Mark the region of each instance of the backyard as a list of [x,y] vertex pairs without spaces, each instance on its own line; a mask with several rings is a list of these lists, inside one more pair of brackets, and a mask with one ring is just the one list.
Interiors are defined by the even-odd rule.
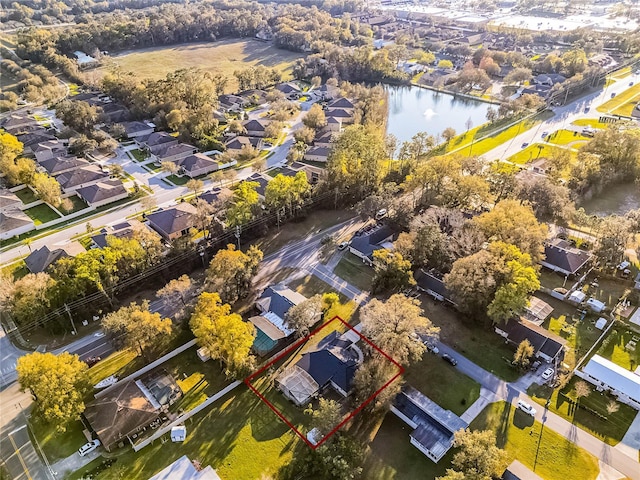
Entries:
[[634,352],[624,348],[627,344],[634,336],[638,337],[639,335],[621,325],[615,327],[603,341],[596,353],[601,356],[628,370],[633,371],[640,365],[640,348],[636,348]]
[[284,73],[284,78],[290,77],[291,69],[294,61],[303,55],[276,48],[269,43],[251,39],[247,40],[233,40],[210,42],[192,43],[166,47],[150,48],[126,52],[117,56],[112,57],[100,71],[106,72],[115,65],[125,71],[135,71],[138,78],[162,79],[169,73],[179,69],[194,67],[207,71],[219,73],[225,75],[229,80],[226,87],[226,92],[235,92],[237,88],[237,81],[232,72],[243,68],[260,65],[276,69]]
[[576,408],[575,385],[579,378],[574,377],[564,389],[553,389],[545,385],[541,386],[534,383],[527,392],[536,403],[544,406],[550,396],[549,409],[610,445],[615,445],[620,442],[638,412],[631,407],[617,402],[620,410],[611,414],[607,412],[607,404],[615,398],[591,389],[591,393],[580,400],[580,408]]
[[146,160],[149,157],[147,153],[139,149],[134,149],[129,151],[129,153],[133,158],[134,160],[138,162],[142,162]]
[[58,214],[46,204],[43,203],[34,207],[24,210],[24,213],[31,218],[36,226],[41,225],[56,219],[60,218]]
[[21,200],[23,204],[27,205],[38,200],[38,198],[30,187],[26,186],[21,189],[14,192],[15,195]]
[[496,433],[498,446],[506,450],[509,463],[515,458],[546,480],[564,480],[576,478],[576,472],[580,472],[580,480],[593,480],[599,475],[599,467],[597,458],[552,430],[546,429],[542,432],[542,425],[526,414],[516,409],[511,405],[504,402],[498,402],[490,405],[471,423],[471,430],[482,430],[489,429]]
[[374,271],[373,268],[363,263],[361,259],[349,252],[346,252],[334,269],[334,274],[352,284],[361,290],[368,291],[371,289],[371,283]]
[[67,198],[72,202],[72,209],[69,211],[64,213],[67,215],[77,212],[86,208],[88,208],[88,206],[81,198],[76,195],[73,195]]
[[480,385],[443,360],[436,354],[425,352],[421,361],[413,364],[409,367],[404,375],[406,382],[446,409],[450,410],[459,416],[478,399],[480,391]]

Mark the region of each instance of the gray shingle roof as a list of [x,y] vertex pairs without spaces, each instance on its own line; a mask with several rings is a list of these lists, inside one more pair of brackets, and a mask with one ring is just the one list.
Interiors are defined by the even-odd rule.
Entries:
[[173,207],[149,214],[147,218],[151,226],[162,234],[168,236],[186,230],[195,226],[195,215],[197,211],[194,206],[186,202],[183,202]]
[[30,272],[35,273],[43,272],[52,264],[65,257],[73,257],[85,251],[84,247],[78,242],[74,241],[60,247],[51,249],[47,246],[44,246],[34,251],[24,260],[26,265]]
[[82,168],[59,175],[56,179],[60,184],[63,190],[75,187],[86,183],[93,182],[99,179],[107,179],[110,175],[102,170],[100,167],[92,164]]
[[58,175],[66,171],[85,167],[90,165],[89,161],[72,156],[56,156],[40,162],[40,165],[52,176]]
[[117,179],[111,179],[78,189],[77,192],[81,197],[89,203],[99,202],[108,198],[112,198],[128,192],[121,181]]

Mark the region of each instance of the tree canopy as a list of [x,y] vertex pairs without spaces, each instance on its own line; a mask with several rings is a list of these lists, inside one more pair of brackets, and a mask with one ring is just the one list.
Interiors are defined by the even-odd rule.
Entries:
[[263,257],[263,253],[255,246],[251,246],[246,253],[236,249],[235,245],[229,244],[226,249],[218,251],[212,260],[206,272],[207,288],[218,293],[223,302],[228,303],[233,303],[246,294],[250,288],[252,280],[256,273],[260,262]]

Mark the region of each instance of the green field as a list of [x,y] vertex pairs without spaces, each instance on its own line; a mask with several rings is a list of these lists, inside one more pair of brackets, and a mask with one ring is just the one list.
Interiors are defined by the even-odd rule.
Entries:
[[590,140],[589,138],[584,136],[579,132],[562,129],[548,135],[545,140],[547,142],[559,145],[569,145],[573,148],[578,148],[582,143]]
[[597,107],[598,112],[617,114],[618,115],[630,115],[635,104],[640,98],[640,84],[636,84]]
[[40,225],[59,218],[59,215],[46,204],[41,204],[23,211],[28,216],[33,220],[35,225]]
[[522,165],[532,162],[540,158],[548,158],[562,152],[563,148],[540,143],[535,143],[537,144],[530,145],[508,158],[507,161]]
[[277,69],[283,73],[285,80],[289,78],[294,61],[304,55],[272,47],[271,44],[251,39],[241,40],[236,39],[212,42],[191,43],[168,47],[151,48],[132,51],[113,57],[100,71],[106,72],[111,68],[116,66],[125,71],[131,71],[139,78],[162,79],[169,73],[179,69],[194,67],[207,71],[221,73],[229,79],[226,89],[227,93],[237,91],[237,81],[233,75],[234,71],[251,66],[261,65]]
[[599,121],[599,119],[596,118],[592,119],[578,119],[571,123],[577,126],[584,126],[582,127],[588,126],[594,128],[600,129],[604,129],[608,128],[612,124],[607,123],[603,123]]
[[346,252],[334,270],[334,274],[352,284],[361,290],[368,291],[371,289],[371,283],[374,272],[373,268],[363,263],[361,259],[349,252]]
[[598,459],[585,450],[578,447],[573,443],[552,430],[546,428],[541,433],[542,425],[527,415],[506,402],[499,402],[489,405],[472,423],[470,428],[481,430],[489,429],[496,432],[498,446],[505,449],[510,461],[517,459],[530,469],[546,480],[566,480],[575,478],[578,471],[580,480],[593,480],[599,475]]

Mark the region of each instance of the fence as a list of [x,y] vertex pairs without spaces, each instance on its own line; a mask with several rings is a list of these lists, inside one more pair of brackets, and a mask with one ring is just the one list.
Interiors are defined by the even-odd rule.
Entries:
[[179,416],[172,422],[166,426],[161,428],[149,437],[137,444],[133,445],[133,450],[137,452],[154,441],[160,438],[167,433],[170,432],[173,427],[181,425],[191,417],[206,408],[241,384],[242,382],[236,380],[232,383],[209,398],[193,409]]

